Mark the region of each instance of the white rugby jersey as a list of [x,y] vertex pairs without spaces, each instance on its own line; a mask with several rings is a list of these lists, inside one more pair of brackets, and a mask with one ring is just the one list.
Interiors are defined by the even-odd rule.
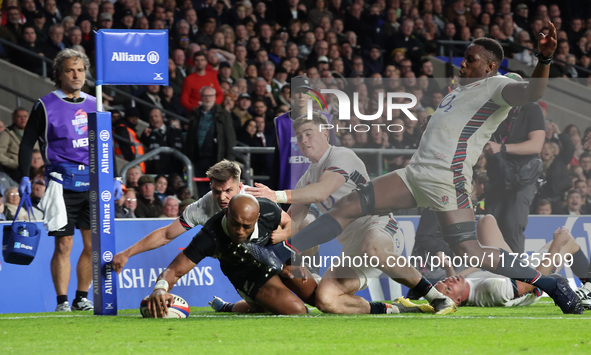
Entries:
[[[208,193],[195,202],[186,207],[180,219],[181,224],[188,230],[198,225],[203,225],[212,217],[222,209],[216,203],[211,190]],[[251,186],[243,184],[239,193],[246,193],[245,189]]]
[[540,298],[533,293],[528,293],[520,297],[514,298],[515,294],[512,282],[509,278],[494,274],[488,271],[478,271],[466,276],[466,280],[470,286],[470,290],[468,298],[467,305],[471,306],[488,307],[500,307],[525,306],[536,302]]
[[410,161],[410,165],[419,164],[423,166],[433,166],[452,170],[454,174],[454,184],[470,181],[472,176],[472,169],[487,142],[500,124],[506,117],[511,108],[502,97],[502,89],[514,80],[500,75],[496,75],[464,86],[460,86],[445,96],[430,120],[424,133],[417,151]]
[[[304,174],[297,182],[295,189],[299,189],[311,184],[318,182],[322,174],[326,171],[330,171],[338,173],[345,177],[346,182],[321,203],[315,203],[322,213],[329,211],[339,199],[350,193],[358,184],[369,182],[369,176],[362,160],[350,149],[343,147],[330,146],[320,160],[316,163],[312,163]],[[297,190],[291,192],[297,195]]]

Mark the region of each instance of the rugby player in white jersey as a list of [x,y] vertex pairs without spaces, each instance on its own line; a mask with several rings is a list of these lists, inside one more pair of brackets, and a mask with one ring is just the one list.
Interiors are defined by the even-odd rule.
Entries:
[[[449,264],[450,258],[442,258],[447,262],[445,266],[448,277],[434,285],[438,290],[453,299],[457,305],[487,307],[502,307],[525,306],[536,302],[542,294],[540,290],[529,284],[507,278],[476,268],[468,268],[461,271],[456,274],[454,268]],[[546,275],[559,271],[572,257],[571,269],[580,277],[586,276],[586,268],[577,272],[575,258],[581,257],[580,263],[584,266],[588,263],[586,256],[580,252],[580,248],[568,230],[563,227],[557,229],[553,235],[553,240],[545,245],[538,253],[534,253],[528,262],[534,264],[539,264],[536,269]],[[496,247],[511,251],[508,245],[504,240],[495,218],[491,215],[479,217],[478,226],[478,240],[482,245]]]
[[[513,106],[519,106],[541,99],[548,83],[549,68],[557,45],[555,26],[548,21],[548,34],[539,33],[539,59],[529,82],[518,82],[497,74],[504,56],[503,49],[497,41],[489,38],[479,38],[473,41],[466,51],[459,72],[459,86],[446,96],[432,116],[422,138],[417,152],[406,167],[372,180],[338,201],[332,209],[288,240],[267,249],[251,244],[245,244],[246,250],[259,260],[272,264],[277,264],[290,258],[294,253],[328,241],[339,235],[344,228],[361,216],[407,208],[429,206],[436,214],[445,239],[456,255],[475,257],[482,262],[482,267],[495,273],[531,284],[545,291],[565,313],[581,314],[583,310],[581,303],[564,278],[557,275],[543,275],[529,266],[522,266],[504,249],[484,248],[479,244],[476,235],[476,222],[470,199],[472,169],[487,142]],[[431,284],[422,284],[424,289]],[[502,150],[510,153],[505,146]]]
[[[354,294],[359,290],[366,288],[369,281],[380,276],[381,272],[410,288],[414,288],[423,281],[428,283],[416,269],[409,265],[401,266],[391,263],[390,267],[386,258],[400,256],[404,248],[404,239],[393,216],[383,216],[371,215],[358,218],[346,227],[338,237],[338,241],[343,247],[342,252],[345,257],[367,256],[365,260],[372,258],[378,261],[379,268],[373,267],[367,261],[366,265],[347,265],[344,257],[340,266],[330,268],[319,283],[316,293],[316,306],[324,312],[333,313],[366,314],[399,313],[397,308],[382,302],[370,302]],[[277,196],[276,192],[261,184],[255,184],[255,187],[245,189],[255,197],[265,197],[269,200],[292,204],[288,212],[296,225],[300,225],[308,213],[309,207],[313,202],[322,213],[327,213],[333,207],[335,202],[355,189],[357,185],[366,183],[369,179],[364,162],[351,150],[344,147],[336,147],[329,144],[329,131],[318,129],[328,124],[326,117],[322,113],[314,112],[311,121],[305,115],[296,119],[293,124],[300,152],[312,162],[293,190],[285,191],[285,197]],[[455,310],[455,306],[451,300],[432,287],[416,291],[427,298],[440,314],[450,313]],[[435,312],[431,306],[423,305],[414,308],[416,312]],[[396,301],[412,305],[407,300],[400,299]]]

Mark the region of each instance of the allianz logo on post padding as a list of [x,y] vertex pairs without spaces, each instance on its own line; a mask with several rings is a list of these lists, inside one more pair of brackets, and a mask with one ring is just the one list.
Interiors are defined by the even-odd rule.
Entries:
[[127,52],[113,52],[111,60],[113,62],[147,62],[150,64],[157,64],[159,61],[159,54],[155,51],[151,51],[146,54],[135,54]]

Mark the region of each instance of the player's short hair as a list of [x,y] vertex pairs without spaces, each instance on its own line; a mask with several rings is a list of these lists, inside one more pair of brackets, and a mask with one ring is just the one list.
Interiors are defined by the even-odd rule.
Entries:
[[226,182],[233,178],[236,182],[240,182],[241,171],[240,166],[236,162],[225,159],[215,164],[207,170],[206,175],[211,181]]
[[61,82],[60,77],[63,71],[63,67],[66,60],[73,58],[76,58],[82,60],[85,71],[90,67],[90,63],[88,58],[86,54],[69,48],[66,49],[61,51],[57,55],[54,60],[53,67],[54,76],[55,80],[55,85],[57,88],[61,88]]
[[502,46],[495,40],[491,38],[485,37],[480,37],[482,38],[475,39],[472,44],[480,46],[489,52],[493,55],[493,59],[497,62],[497,66],[499,66],[504,58],[504,52]]
[[312,120],[308,119],[308,115],[307,113],[296,118],[293,123],[293,127],[294,131],[296,131],[303,125],[310,122],[318,126],[322,125],[323,124],[328,124],[328,121],[325,115],[319,112],[315,111],[314,111],[312,115]]

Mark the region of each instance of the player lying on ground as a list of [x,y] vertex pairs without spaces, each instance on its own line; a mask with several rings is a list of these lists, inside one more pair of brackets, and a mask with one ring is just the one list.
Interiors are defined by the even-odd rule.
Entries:
[[[451,298],[459,305],[487,307],[506,306],[504,307],[529,305],[537,301],[542,294],[540,290],[529,284],[520,281],[516,281],[476,268],[471,267],[463,270],[456,274],[453,267],[447,262],[446,269],[448,277],[434,285],[437,289]],[[573,257],[571,269],[578,275],[586,275],[588,260],[568,230],[564,228],[558,228],[553,235],[553,240],[545,245],[537,255],[528,260],[529,263],[539,263],[537,270],[543,274],[549,275],[558,271],[569,258]],[[509,247],[504,240],[495,218],[491,215],[481,216],[478,222],[478,240],[482,245],[500,248],[511,251]]]
[[[379,277],[383,272],[394,280],[403,284],[427,299],[439,314],[455,312],[455,306],[452,301],[440,293],[412,266],[388,263],[388,258],[400,256],[404,248],[404,238],[399,230],[397,221],[391,216],[370,215],[356,219],[339,233],[338,240],[343,247],[342,253],[350,259],[357,256],[363,256],[366,260],[373,258],[379,266],[363,265],[356,267],[346,265],[329,269],[320,281],[316,295],[316,306],[324,312],[333,313],[367,314],[372,313],[387,313],[391,311],[383,302],[369,302],[361,297],[354,295],[358,290],[366,288],[369,281]],[[311,120],[307,120],[307,115],[297,118],[293,124],[300,152],[312,162],[293,190],[287,192],[283,198],[274,191],[261,184],[245,190],[256,196],[269,198],[275,201],[292,204],[288,212],[292,218],[295,226],[299,225],[308,214],[310,205],[314,203],[322,213],[327,213],[336,201],[353,191],[357,185],[370,180],[363,161],[348,148],[331,146],[328,141],[329,130],[319,130],[328,123],[324,114],[314,112]]]
[[482,248],[476,237],[476,225],[470,197],[472,169],[487,142],[513,106],[519,106],[541,99],[547,86],[550,62],[557,44],[555,26],[549,22],[547,35],[539,34],[540,59],[533,72],[530,82],[521,83],[497,74],[504,56],[503,49],[497,41],[489,38],[479,38],[473,41],[466,51],[459,71],[460,85],[446,96],[432,116],[421,140],[418,150],[413,156],[407,167],[379,177],[359,187],[356,191],[340,199],[330,211],[283,243],[277,244],[269,250],[252,245],[244,245],[257,259],[272,264],[280,264],[299,250],[304,250],[335,238],[350,224],[362,216],[408,208],[429,206],[436,214],[445,239],[455,254],[479,258],[484,268],[495,273],[531,284],[545,291],[565,313],[581,314],[583,310],[581,303],[564,278],[546,276],[528,266],[521,266],[507,250],[492,248]]

